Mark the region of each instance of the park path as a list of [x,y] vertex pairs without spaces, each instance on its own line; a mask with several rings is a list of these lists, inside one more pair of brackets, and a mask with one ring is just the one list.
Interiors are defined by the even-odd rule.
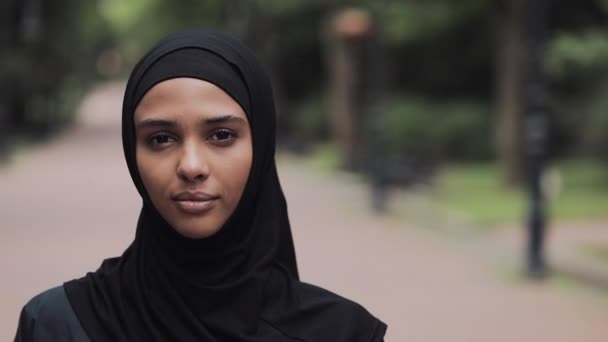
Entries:
[[[552,282],[542,284],[525,282],[480,254],[474,253],[449,239],[406,224],[401,220],[373,215],[367,209],[365,188],[351,177],[317,171],[302,160],[282,153],[278,158],[279,172],[288,202],[302,279],[322,286],[358,301],[389,325],[386,341],[456,342],[499,341],[608,342],[608,297]],[[0,341],[12,341],[19,311],[25,302],[36,293],[96,268],[103,258],[120,254],[132,239],[140,202],[123,160],[120,138],[120,101],[124,84],[112,83],[99,86],[83,101],[77,125],[49,143],[18,153],[13,163],[0,170],[0,294]]]

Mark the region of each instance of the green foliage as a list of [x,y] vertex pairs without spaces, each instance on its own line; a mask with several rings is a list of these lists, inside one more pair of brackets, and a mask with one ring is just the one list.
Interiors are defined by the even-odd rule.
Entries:
[[26,135],[33,138],[46,137],[69,122],[73,116],[78,100],[83,94],[90,83],[96,76],[96,63],[100,50],[112,43],[112,36],[105,21],[100,16],[95,2],[85,2],[73,0],[59,0],[52,2],[40,2],[38,6],[28,6],[22,1],[8,0],[8,7],[12,16],[1,24],[6,39],[2,43],[3,48],[0,52],[0,86],[3,90],[0,96],[0,110],[5,109],[8,114],[6,120],[13,133]]
[[336,146],[332,144],[319,144],[314,146],[308,155],[304,160],[307,164],[317,169],[327,173],[331,173],[335,172],[340,169],[342,163],[340,154]]
[[605,69],[608,65],[608,33],[605,29],[593,28],[582,33],[568,32],[562,32],[556,35],[550,42],[547,53],[547,69],[550,74],[557,79],[562,78],[569,74],[576,73],[578,74],[583,73],[590,77],[600,69]]
[[[499,176],[499,170],[497,164],[483,163],[482,164],[454,165],[441,171],[435,187],[434,198],[447,207],[465,213],[475,221],[486,226],[503,222],[524,222],[527,212],[527,194],[519,189],[510,189],[504,186]],[[608,216],[608,167],[601,163],[585,160],[571,160],[558,165],[561,182],[561,192],[549,204],[551,218],[558,219],[602,218]]]
[[600,160],[608,161],[608,113],[605,111],[608,106],[608,99],[606,95],[608,91],[608,76],[607,74],[594,93],[595,96],[591,96],[582,108],[584,117],[580,132],[581,139],[580,144],[580,148],[588,154],[598,156]]
[[438,101],[417,97],[395,98],[387,108],[385,115],[385,124],[387,141],[392,151],[408,156],[414,156],[422,158],[459,159],[480,159],[487,158],[491,153],[489,144],[480,144],[479,141],[489,141],[491,136],[490,117],[490,111],[488,106],[479,102],[457,100],[448,102],[444,100]]
[[218,27],[223,17],[223,1],[215,1],[175,0],[171,1],[145,0],[122,1],[116,0],[102,0],[99,5],[100,13],[108,22],[115,33],[121,37],[118,48],[125,60],[128,70],[146,50],[159,39],[170,32],[189,27]]
[[[327,138],[329,116],[327,102],[318,92],[327,86],[326,53],[321,34],[331,14],[342,7],[357,6],[369,9],[379,25],[386,47],[387,89],[394,93],[415,94],[420,96],[395,97],[387,106],[385,121],[388,144],[394,153],[405,153],[427,158],[477,160],[492,156],[493,114],[489,104],[492,100],[493,58],[496,46],[496,2],[488,0],[383,0],[379,1],[263,0],[200,1],[196,0],[98,0],[94,1],[58,0],[54,3],[44,2],[45,14],[44,39],[36,46],[15,48],[0,61],[2,68],[11,71],[15,80],[39,79],[38,83],[23,85],[24,93],[55,89],[31,102],[45,106],[49,97],[62,100],[48,107],[66,108],[95,76],[95,64],[101,51],[108,49],[119,52],[124,76],[147,48],[165,34],[184,27],[203,26],[229,31],[231,21],[243,24],[246,32],[239,34],[255,51],[272,74],[273,83],[280,93],[280,106],[291,111],[282,113],[282,124],[292,133],[308,140]],[[608,155],[608,117],[605,113],[608,78],[608,0],[590,0],[582,2],[557,2],[551,7],[552,37],[548,45],[546,63],[554,98],[552,150],[562,155],[583,150],[596,157]]]
[[107,20],[112,30],[118,34],[126,34],[137,24],[143,13],[149,12],[150,8],[158,4],[158,0],[134,0],[130,1],[112,0],[101,0],[98,5],[99,11],[105,20]]
[[294,125],[293,130],[296,135],[302,140],[308,142],[318,141],[327,138],[330,122],[330,118],[328,110],[328,102],[325,95],[319,94],[314,94],[298,104],[292,114],[291,124]]
[[314,6],[311,1],[301,0],[255,0],[257,1],[252,1],[258,9],[264,9],[265,15],[276,17],[279,17],[287,15],[297,15],[303,11],[308,7]]
[[499,177],[500,171],[497,165],[484,163],[481,164],[455,165],[442,170],[436,182],[433,197],[441,204],[447,207],[464,213],[477,223],[485,225],[501,222],[521,221],[525,216],[525,196],[519,191],[506,188]]
[[568,160],[563,162],[559,165],[562,175],[563,189],[568,192],[591,192],[595,191],[602,192],[608,192],[608,168],[606,165],[594,160]]
[[389,42],[401,44],[416,40],[428,39],[438,34],[451,29],[491,6],[491,1],[485,0],[469,0],[461,1],[439,0],[434,0],[430,1],[381,1],[375,2],[369,5],[378,15],[379,19],[383,24],[386,35]]
[[584,142],[583,146],[588,155],[595,156],[602,160],[608,161],[608,116],[605,111],[601,112],[597,111],[590,114],[588,120],[586,133],[583,137]]
[[[589,68],[576,75],[569,74],[562,96],[556,97],[554,109],[554,120],[553,135],[561,137],[570,148],[560,152],[561,155],[570,155],[574,154],[597,158],[604,161],[608,161],[608,115],[606,111],[608,104],[608,68]],[[578,81],[572,80],[579,77]]]

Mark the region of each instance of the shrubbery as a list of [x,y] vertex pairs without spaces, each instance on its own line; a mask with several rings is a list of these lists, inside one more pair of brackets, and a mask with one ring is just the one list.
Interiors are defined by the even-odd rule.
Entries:
[[486,159],[492,155],[492,145],[487,143],[492,139],[491,113],[488,105],[479,102],[458,100],[454,101],[434,101],[430,99],[415,97],[396,98],[388,104],[385,116],[387,142],[393,152],[420,157],[425,156],[442,160],[473,160]]

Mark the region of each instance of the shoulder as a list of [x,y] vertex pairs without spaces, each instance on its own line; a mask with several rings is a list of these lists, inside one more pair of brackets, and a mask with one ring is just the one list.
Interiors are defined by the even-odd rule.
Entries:
[[45,312],[49,310],[55,311],[65,305],[63,304],[68,304],[66,295],[63,286],[59,286],[46,290],[38,294],[28,301],[24,308],[27,312],[32,313],[36,313]]
[[48,340],[59,341],[89,341],[81,327],[79,322],[72,309],[62,285],[47,290],[33,297],[22,309],[19,320],[19,325],[17,331],[16,341],[44,341]]
[[311,341],[382,342],[387,326],[373,315],[363,306],[351,300],[323,288],[303,282],[295,282],[294,289],[297,294],[298,319],[294,320],[299,322],[294,324],[289,324],[291,331],[301,330],[294,335],[302,337],[302,340]]
[[35,319],[37,324],[57,323],[69,317],[73,312],[69,303],[65,292],[63,286],[59,286],[47,290],[33,297],[23,308],[22,313],[26,314],[29,318]]
[[303,282],[298,282],[297,285],[303,304],[309,303],[316,307],[323,307],[329,313],[337,315],[345,319],[349,319],[354,323],[359,323],[365,326],[375,325],[377,323],[383,323],[369,312],[365,307],[358,303],[321,287]]
[[341,317],[367,318],[371,318],[371,314],[361,305],[349,299],[321,287],[307,283],[301,282],[297,282],[296,287],[298,295],[301,301],[302,306],[311,308],[313,307],[320,308],[345,315]]

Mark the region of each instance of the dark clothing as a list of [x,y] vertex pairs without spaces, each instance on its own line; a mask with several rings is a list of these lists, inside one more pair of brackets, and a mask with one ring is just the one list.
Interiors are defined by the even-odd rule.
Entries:
[[74,313],[67,299],[63,286],[59,286],[48,290],[36,296],[27,303],[21,312],[15,342],[44,342],[48,341],[67,342],[89,342],[91,341],[83,329],[78,319]]
[[[15,342],[91,342],[81,325],[67,299],[63,286],[59,286],[48,290],[36,296],[27,303],[21,313]],[[341,298],[342,304],[334,310],[342,312],[342,320],[331,322],[332,326],[321,325],[316,327],[324,333],[324,341],[333,341],[332,333],[337,330],[352,330],[357,323],[354,313],[359,312],[364,315],[368,315],[360,305]],[[285,342],[292,341],[296,342],[309,341],[298,337],[297,327],[293,327],[282,330],[268,321],[263,320],[263,327],[268,330],[268,341],[281,341]],[[330,298],[337,296],[322,289],[300,282],[301,291],[299,291],[302,295],[316,297],[321,294]],[[375,342],[382,342],[387,326],[377,320],[376,326],[369,331],[369,337],[364,341]]]
[[[359,305],[327,291],[300,282],[286,203],[277,173],[275,162],[275,143],[276,115],[269,78],[250,50],[234,39],[222,34],[205,30],[183,30],[164,38],[145,55],[132,71],[125,92],[122,115],[123,150],[132,179],[142,198],[142,205],[134,240],[121,256],[105,260],[98,270],[64,284],[67,299],[83,329],[92,341],[130,342],[135,341],[156,342],[179,341],[223,342],[282,342],[286,341],[315,342],[365,342],[381,340],[386,326]],[[222,89],[243,108],[251,128],[252,162],[247,181],[236,209],[217,233],[205,239],[191,239],[181,235],[160,214],[150,199],[141,179],[136,158],[136,141],[134,113],[142,97],[159,82],[180,77],[194,78],[212,83]],[[203,180],[183,185],[189,188],[200,187]]]

